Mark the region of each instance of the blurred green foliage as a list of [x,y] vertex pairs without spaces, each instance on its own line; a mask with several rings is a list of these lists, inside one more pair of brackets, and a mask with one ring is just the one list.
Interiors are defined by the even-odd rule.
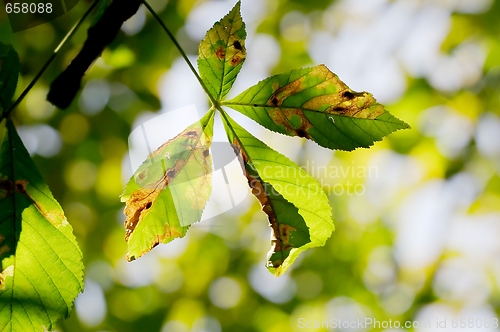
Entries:
[[[121,174],[128,147],[127,138],[137,117],[145,111],[157,111],[162,107],[157,84],[179,54],[148,13],[143,28],[129,36],[122,32],[88,72],[83,81],[115,87],[102,110],[86,111],[81,97],[66,111],[55,110],[44,101],[49,84],[80,49],[86,35],[84,27],[74,36],[13,115],[16,124],[27,130],[43,124],[55,129],[63,144],[53,154],[42,149],[49,141],[31,142],[35,149],[34,160],[73,227],[84,256],[87,297],[77,301],[77,309],[68,320],[58,322],[58,331],[323,331],[327,328],[300,329],[298,323],[340,319],[375,318],[380,321],[432,321],[465,317],[492,321],[500,312],[500,264],[498,260],[500,228],[500,19],[500,1],[441,1],[422,3],[415,1],[259,1],[242,1],[242,16],[262,5],[264,9],[246,26],[275,40],[281,55],[268,74],[274,74],[313,64],[329,53],[317,54],[310,42],[317,32],[332,38],[343,37],[357,45],[368,40],[344,33],[395,18],[382,15],[398,8],[405,14],[429,11],[423,18],[439,16],[446,29],[440,40],[437,31],[427,31],[429,39],[436,39],[438,62],[434,70],[410,70],[400,54],[406,41],[415,41],[409,30],[399,39],[388,34],[398,30],[397,24],[379,32],[395,42],[387,53],[378,54],[376,47],[342,49],[349,59],[395,58],[404,75],[399,96],[382,101],[390,112],[414,128],[393,134],[372,148],[346,153],[317,148],[296,139],[295,161],[312,171],[312,162],[337,169],[377,167],[374,175],[320,176],[333,207],[336,229],[326,246],[309,251],[286,276],[270,280],[264,266],[269,243],[267,221],[256,200],[248,196],[247,208],[221,214],[213,227],[193,226],[188,237],[156,249],[136,262],[126,264],[121,193],[123,182]],[[69,13],[49,23],[13,34],[5,17],[0,20],[1,42],[12,44],[20,55],[22,69],[16,97],[23,90],[90,3],[82,1]],[[199,40],[193,40],[184,28],[190,13],[209,1],[175,0],[150,2],[189,53],[195,54]],[[364,191],[349,195],[347,189],[358,183]],[[454,57],[459,65],[441,73]],[[353,89],[366,90],[370,87],[355,86],[337,72]],[[424,66],[427,59],[419,57],[413,63]],[[349,61],[333,64],[341,69],[349,65]],[[478,9],[459,4],[485,4]],[[421,17],[420,26],[431,24]],[[283,21],[293,11],[292,21]],[[466,76],[453,77],[463,70]],[[359,70],[359,78],[368,73]]]

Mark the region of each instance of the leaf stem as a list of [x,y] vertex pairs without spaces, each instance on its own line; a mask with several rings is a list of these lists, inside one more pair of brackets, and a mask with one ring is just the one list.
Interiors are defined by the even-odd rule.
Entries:
[[[229,118],[229,115],[221,108],[223,107],[218,107],[217,109],[221,115],[224,121],[233,133],[234,137],[238,140],[240,147],[244,152],[249,159],[251,163],[251,160],[244,146],[236,132],[232,126],[228,118]],[[228,142],[231,144],[232,144],[232,142]]]
[[80,26],[86,18],[95,7],[100,0],[95,0],[80,19],[65,36],[53,52],[53,53],[30,83],[16,100],[9,108],[9,109],[2,114],[2,118],[9,118],[15,108],[19,105],[36,83],[48,67],[56,57],[59,51],[62,47],[76,32]]
[[143,3],[160,25],[167,34],[172,41],[191,70],[197,79],[210,100],[215,107],[218,108],[219,102],[209,93],[208,89],[189,59],[179,43],[171,32],[154,10],[148,3],[146,0],[143,0]]

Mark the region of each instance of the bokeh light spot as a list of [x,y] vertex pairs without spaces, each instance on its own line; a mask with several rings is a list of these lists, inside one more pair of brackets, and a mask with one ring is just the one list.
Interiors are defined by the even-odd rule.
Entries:
[[85,160],[77,160],[70,163],[66,168],[64,173],[66,182],[69,187],[74,190],[83,192],[91,189],[94,185],[97,178],[97,168],[92,162]]
[[89,126],[87,118],[80,114],[72,113],[64,117],[59,127],[60,133],[62,138],[65,143],[76,144],[80,142],[85,139],[87,135],[89,130]]
[[209,292],[211,301],[217,306],[224,309],[228,309],[233,307],[237,305],[241,298],[241,288],[238,282],[231,278],[226,277],[222,277],[213,281]]

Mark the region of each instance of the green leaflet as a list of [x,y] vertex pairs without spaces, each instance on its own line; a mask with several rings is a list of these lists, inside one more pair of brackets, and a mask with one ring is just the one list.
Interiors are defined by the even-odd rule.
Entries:
[[272,247],[269,254],[267,267],[274,269],[284,264],[288,267],[289,263],[286,260],[293,248],[299,248],[310,242],[310,237],[309,230],[302,216],[298,213],[298,209],[292,204],[283,198],[271,184],[263,181],[254,167],[253,163],[249,163],[249,159],[236,138],[232,144],[234,150],[239,159],[244,175],[246,176],[253,195],[258,199],[262,206],[262,210],[268,215],[269,224],[272,230]]
[[269,221],[275,237],[269,259],[268,267],[272,273],[278,276],[284,274],[301,252],[309,248],[323,246],[334,229],[331,209],[328,200],[319,183],[297,165],[253,136],[235,122],[226,114],[222,112],[224,124],[228,138],[239,157],[253,194],[258,198]]
[[6,118],[0,122],[0,209],[2,213],[0,221],[0,331],[42,331],[44,327],[49,330],[54,329],[56,320],[63,316],[68,317],[72,308],[74,299],[83,288],[83,272],[82,255],[72,232],[72,228],[66,219],[60,206],[54,198],[35,166],[18,135],[11,120]]
[[333,73],[322,64],[315,67],[295,70],[288,73],[272,76],[260,82],[224,104],[244,114],[268,129],[291,136],[305,137],[314,141],[322,146],[332,149],[353,150],[359,147],[368,147],[385,136],[397,130],[409,128],[407,124],[391,115],[382,105],[378,104],[371,94],[366,92],[355,92],[350,89]]
[[144,163],[138,168],[125,187],[121,198],[126,204],[125,211],[126,217],[125,226],[126,232],[125,239],[128,243],[128,252],[127,259],[131,261],[150,251],[154,247],[160,243],[167,243],[176,238],[183,237],[191,224],[200,221],[202,213],[211,193],[211,184],[212,162],[209,150],[213,134],[213,127],[214,111],[210,110],[200,121],[188,127],[176,137],[165,143],[152,153]]
[[215,23],[213,27],[209,30],[199,46],[198,66],[201,77],[207,88],[214,99],[219,100],[223,98],[230,90],[239,72],[246,57],[246,52],[244,42],[246,37],[245,26],[240,13],[240,2],[238,2],[228,14],[221,20]]
[[20,70],[20,65],[19,58],[16,52],[11,45],[6,45],[0,42],[0,113],[8,109],[11,104],[11,101],[15,91]]

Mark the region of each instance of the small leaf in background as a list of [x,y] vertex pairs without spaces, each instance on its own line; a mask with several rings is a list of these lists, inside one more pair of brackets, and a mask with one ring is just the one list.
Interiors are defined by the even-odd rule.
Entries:
[[0,42],[0,114],[9,108],[16,89],[19,74],[20,70],[20,62],[17,53],[11,45],[6,45]]
[[128,243],[128,251],[127,260],[131,261],[150,251],[154,247],[160,243],[167,243],[176,238],[183,237],[191,224],[200,221],[202,213],[211,193],[212,160],[209,150],[213,134],[213,127],[214,111],[209,111],[201,121],[190,126],[174,138],[165,143],[152,153],[133,175],[124,189],[121,200],[126,203],[125,211],[126,217],[125,226],[126,232],[125,239]]
[[270,130],[291,136],[305,137],[314,141],[320,145],[332,149],[353,150],[359,147],[368,147],[385,136],[397,130],[409,128],[407,124],[391,115],[382,105],[377,103],[370,93],[353,91],[323,64],[315,67],[295,70],[288,73],[272,76],[260,82],[224,104],[242,113]]
[[0,223],[0,331],[35,331],[52,330],[59,318],[69,316],[73,306],[74,299],[83,288],[83,271],[82,254],[73,235],[71,226],[66,219],[62,210],[42,178],[19,137],[11,120],[6,118],[0,122],[0,209],[2,216]]
[[223,120],[229,140],[240,159],[244,173],[247,178],[253,194],[257,197],[267,215],[274,236],[268,264],[268,269],[277,276],[284,274],[301,252],[309,248],[323,246],[334,230],[331,207],[326,195],[318,182],[297,165],[253,136],[231,119],[227,114],[223,114]]
[[210,93],[214,99],[220,100],[229,92],[239,72],[246,57],[246,52],[244,43],[246,38],[245,25],[241,18],[240,9],[240,2],[238,2],[230,12],[220,21],[216,22],[212,28],[207,33],[205,37],[200,44],[199,49],[198,66],[201,78],[208,88]]

